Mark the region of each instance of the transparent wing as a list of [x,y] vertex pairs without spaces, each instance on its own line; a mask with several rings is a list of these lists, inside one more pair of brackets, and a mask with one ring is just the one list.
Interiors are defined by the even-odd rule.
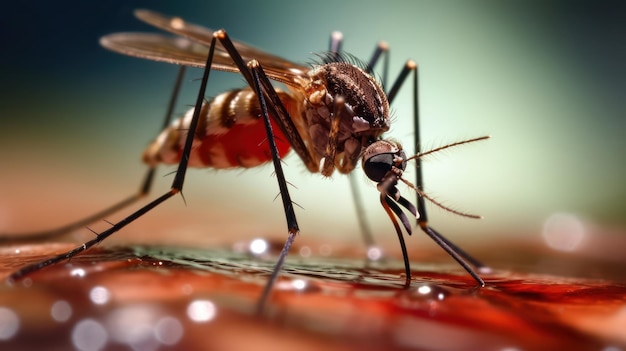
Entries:
[[[202,26],[187,22],[178,17],[167,16],[153,11],[140,9],[134,12],[135,16],[142,21],[161,29],[190,39],[199,43],[209,46],[212,39],[213,31]],[[277,56],[273,55],[244,43],[234,41],[235,46],[244,59],[256,59],[264,66],[284,70],[294,68],[306,71],[307,68]]]
[[[160,34],[144,33],[114,33],[101,38],[100,42],[103,47],[122,54],[163,62],[199,67],[204,67],[210,43],[212,39],[213,31],[207,28],[187,22],[177,17],[171,17],[147,10],[135,10],[135,16],[144,22],[182,37],[171,37]],[[305,77],[309,68],[270,54],[235,40],[234,44],[245,61],[255,59],[260,62],[269,78],[291,85],[300,85],[296,83],[298,77]],[[227,52],[218,44],[215,49],[213,69],[234,72],[239,72]]]
[[[208,53],[208,49],[206,46],[192,42],[184,38],[168,37],[160,34],[144,33],[114,33],[100,38],[100,44],[104,47],[113,51],[127,55],[142,58],[175,64],[199,67],[204,67]],[[237,68],[232,65],[232,60],[223,56],[224,52],[216,53],[216,61],[220,61],[219,67],[214,68],[222,70],[236,72]]]

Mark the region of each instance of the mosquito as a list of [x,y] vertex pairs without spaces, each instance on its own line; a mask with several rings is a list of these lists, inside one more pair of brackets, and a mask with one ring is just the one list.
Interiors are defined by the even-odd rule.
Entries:
[[[420,228],[462,266],[482,288],[485,284],[477,272],[489,269],[429,226],[425,206],[425,199],[446,210],[462,216],[474,218],[478,216],[456,211],[439,203],[424,193],[420,158],[437,151],[489,138],[484,136],[446,145],[429,151],[420,152],[417,88],[417,65],[409,59],[388,91],[371,74],[381,55],[385,57],[385,73],[388,66],[388,47],[383,43],[379,44],[367,65],[360,65],[341,51],[342,38],[339,33],[332,34],[329,52],[320,55],[322,62],[311,67],[300,65],[231,39],[224,30],[215,31],[172,17],[147,10],[136,10],[134,14],[140,20],[178,36],[147,33],[114,33],[101,38],[100,44],[110,50],[130,56],[182,65],[166,115],[163,132],[144,150],[143,160],[149,167],[139,192],[102,211],[82,220],[54,230],[34,234],[30,237],[51,237],[86,225],[131,204],[149,193],[157,164],[178,164],[171,189],[75,249],[22,268],[11,275],[8,280],[14,281],[50,265],[65,261],[99,243],[173,196],[181,192],[188,167],[251,168],[272,161],[285,213],[288,235],[272,272],[257,303],[258,313],[263,310],[293,242],[300,231],[280,159],[292,148],[310,172],[331,176],[335,171],[349,175],[360,162],[367,177],[376,183],[382,205],[393,225],[401,246],[406,275],[405,286],[410,286],[411,270],[402,229],[410,235],[413,227],[405,210],[415,217]],[[416,155],[407,157],[400,143],[382,137],[390,128],[389,106],[411,72],[413,72],[415,144]],[[205,68],[195,106],[181,118],[169,123],[186,66]],[[219,94],[209,101],[205,101],[205,92],[211,70],[219,70],[241,74],[247,83],[246,87]],[[397,187],[400,181],[417,193],[417,207],[401,195]],[[415,185],[402,176],[410,160],[415,161],[416,179]],[[274,87],[271,80],[282,83],[286,90]],[[365,233],[365,243],[371,240]]]

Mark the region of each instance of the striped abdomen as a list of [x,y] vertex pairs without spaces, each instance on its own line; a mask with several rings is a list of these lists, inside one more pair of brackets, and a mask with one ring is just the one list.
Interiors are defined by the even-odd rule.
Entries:
[[[203,104],[192,150],[190,155],[189,166],[194,167],[210,167],[222,169],[227,168],[241,167],[250,168],[271,161],[271,155],[259,104],[256,95],[249,89],[240,89],[221,94],[210,101]],[[158,136],[156,140],[150,144],[143,154],[143,161],[154,167],[158,163],[175,164],[179,162],[187,133],[194,109],[190,109],[183,117],[176,120]],[[276,142],[280,156],[286,155],[290,148],[289,143],[273,120],[271,119]],[[281,101],[287,106],[293,106],[294,99],[286,93],[278,91]]]

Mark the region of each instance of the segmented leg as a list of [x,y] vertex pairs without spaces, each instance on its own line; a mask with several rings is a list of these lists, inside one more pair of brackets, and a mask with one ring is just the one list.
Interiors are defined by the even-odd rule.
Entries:
[[[272,153],[272,158],[287,221],[288,231],[288,237],[286,240],[269,279],[264,288],[261,296],[257,304],[257,313],[262,314],[273,287],[291,247],[299,230],[293,206],[287,186],[279,155],[276,147],[264,94],[261,87],[260,76],[267,80],[260,65],[255,60],[248,64],[253,74],[254,89],[258,96],[268,139]],[[274,94],[276,92],[272,89]]]
[[[420,216],[418,220],[418,224],[423,231],[461,265],[476,281],[480,287],[485,285],[484,281],[478,275],[472,267],[473,266],[479,270],[486,270],[488,267],[451,242],[434,229],[428,225],[428,217],[425,204],[425,197],[417,195],[417,210]],[[421,150],[419,113],[418,82],[418,72],[417,65],[412,61],[408,61],[389,91],[388,96],[390,103],[394,99],[403,83],[411,72],[413,72],[413,89],[414,93],[413,104],[414,126],[415,150],[416,154],[420,154]],[[421,158],[417,157],[415,161],[416,187],[419,192],[423,193],[424,190]]]
[[[418,224],[422,230],[460,264],[477,282],[481,286],[485,285],[484,281],[478,275],[472,266],[479,270],[488,270],[489,268],[447,239],[437,231],[428,225],[428,218],[424,197],[417,195],[417,211],[419,215]],[[411,72],[413,72],[413,106],[414,142],[416,155],[421,152],[419,111],[418,68],[415,62],[408,60],[387,92],[387,97],[390,104],[392,103]],[[408,281],[410,281],[410,264],[407,255],[405,243],[402,237],[400,228],[392,213],[401,216],[402,210],[394,204],[391,199],[382,195],[381,202],[392,221],[400,242]],[[380,57],[384,54],[384,61],[383,86],[386,86],[386,82],[388,63],[388,46],[384,43],[379,43],[367,66],[368,72],[372,73]],[[416,157],[415,162],[416,186],[419,192],[423,193],[423,177],[420,157]],[[352,185],[352,189],[356,189],[356,185]],[[334,47],[341,47],[337,43]]]

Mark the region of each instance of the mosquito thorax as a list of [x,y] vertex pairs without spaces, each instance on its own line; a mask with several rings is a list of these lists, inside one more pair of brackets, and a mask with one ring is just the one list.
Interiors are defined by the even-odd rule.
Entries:
[[365,173],[369,179],[377,183],[382,182],[384,177],[391,171],[394,171],[399,177],[406,168],[407,162],[407,158],[400,144],[389,140],[378,140],[369,145],[364,152],[362,158],[362,166]]
[[[339,112],[340,118],[337,142],[337,155],[335,162],[340,170],[347,171],[354,169],[362,150],[366,146],[362,141],[368,139],[377,139],[389,129],[389,104],[385,93],[380,85],[373,77],[357,66],[346,62],[332,62],[315,67],[308,73],[310,80],[303,86],[305,93],[305,107],[304,112],[308,123],[309,133],[314,150],[321,158],[324,154],[329,140],[332,118]],[[344,98],[343,109],[335,112],[337,97]]]

